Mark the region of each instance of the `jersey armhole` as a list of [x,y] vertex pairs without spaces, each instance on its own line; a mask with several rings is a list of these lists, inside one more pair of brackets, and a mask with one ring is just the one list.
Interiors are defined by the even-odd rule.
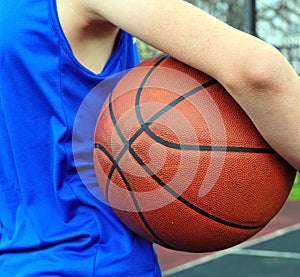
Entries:
[[54,31],[60,45],[68,56],[74,65],[80,70],[94,77],[98,77],[106,74],[109,70],[114,62],[115,58],[114,56],[118,50],[118,49],[126,39],[126,32],[122,30],[120,30],[118,36],[118,40],[116,44],[114,52],[104,67],[101,73],[97,74],[93,72],[80,63],[73,53],[72,49],[70,45],[62,27],[60,21],[57,8],[56,0],[48,0],[49,10],[49,17]]

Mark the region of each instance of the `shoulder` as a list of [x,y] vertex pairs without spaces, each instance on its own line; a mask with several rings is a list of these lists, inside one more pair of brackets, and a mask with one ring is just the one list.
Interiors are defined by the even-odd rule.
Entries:
[[100,23],[107,23],[106,19],[100,15],[99,10],[97,3],[98,2],[104,2],[102,1],[96,1],[88,0],[84,1],[78,0],[72,0],[68,1],[60,0],[56,0],[56,3],[58,11],[63,11],[58,15],[63,18],[69,14],[75,14],[83,21],[97,21]]

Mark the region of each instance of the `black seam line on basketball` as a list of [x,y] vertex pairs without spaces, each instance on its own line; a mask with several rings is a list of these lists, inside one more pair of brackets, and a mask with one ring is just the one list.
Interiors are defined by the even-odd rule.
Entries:
[[175,143],[165,140],[162,138],[158,136],[152,131],[149,128],[149,124],[144,124],[142,130],[146,133],[155,141],[160,144],[172,149],[184,150],[189,151],[193,151],[226,152],[231,152],[246,153],[267,154],[273,154],[276,152],[271,148],[260,148],[246,147],[222,146],[210,145],[212,146],[204,145],[197,145],[181,144]]
[[[113,110],[112,101],[112,97],[113,93],[111,93],[109,97],[109,112],[113,125],[114,126],[119,137],[123,143],[124,145],[123,149],[120,152],[115,161],[116,161],[117,164],[123,156],[126,151],[127,150],[128,150],[130,143],[131,142],[127,141],[120,128],[117,121]],[[144,78],[142,82],[142,84],[144,84],[151,74],[155,68],[157,66],[161,63],[167,58],[168,58],[168,55],[165,54],[154,64]],[[106,193],[108,192],[109,182],[106,185]],[[114,169],[112,168],[110,173],[113,174]]]
[[[161,116],[166,112],[180,103],[184,100],[198,92],[199,92],[215,84],[217,84],[217,80],[212,80],[191,90],[180,96],[179,97],[168,104],[163,108],[151,117],[147,122],[152,122],[157,119]],[[142,125],[146,123],[143,119],[141,114],[139,102],[140,104],[140,100],[141,94],[143,87],[140,87],[137,93],[135,107],[136,105],[136,114],[139,121],[140,125]]]
[[219,83],[215,80],[212,80],[188,92],[174,100],[154,115],[146,122],[143,120],[139,106],[139,100],[142,92],[143,84],[139,89],[136,100],[136,114],[139,122],[142,127],[133,135],[130,141],[129,145],[144,131],[155,141],[160,143],[167,147],[175,149],[201,151],[231,152],[259,153],[272,154],[276,152],[271,148],[257,148],[249,147],[217,146],[195,145],[181,144],[173,143],[165,140],[159,137],[153,132],[149,129],[149,125],[156,120],[162,115],[169,110],[174,107],[185,99],[198,92],[213,85]]
[[[128,150],[128,147],[127,148],[128,144],[125,144],[125,145],[119,154],[115,160],[114,158],[115,163],[117,166],[117,167],[113,167],[111,168],[109,173],[108,176],[106,184],[106,197],[108,200],[108,192],[110,184],[110,182],[112,175],[114,172],[116,168],[118,169],[116,170],[121,171],[121,168],[119,168],[118,164],[126,151]],[[113,160],[113,157],[112,158]]]
[[[124,144],[127,144],[127,141],[122,132],[118,124],[115,116],[114,113],[112,105],[112,97],[113,93],[111,93],[109,97],[109,110],[110,116],[114,126],[116,129],[117,133]],[[157,66],[161,63],[167,58],[169,57],[168,55],[164,54],[151,68],[144,78],[142,82],[143,85],[149,77],[155,68]],[[146,77],[147,75],[148,77]]]
[[119,125],[118,124],[113,110],[112,103],[112,94],[114,93],[111,93],[109,97],[109,111],[110,115],[113,125],[116,129],[117,133],[124,144],[125,143],[127,142],[127,141],[122,132],[120,129]]
[[266,224],[262,225],[252,226],[247,225],[243,225],[228,221],[224,220],[205,211],[196,206],[188,201],[174,190],[166,184],[154,173],[152,171],[140,158],[132,148],[129,149],[129,150],[131,154],[134,158],[141,166],[147,173],[152,178],[162,187],[179,201],[186,205],[193,210],[198,213],[219,223],[224,225],[229,226],[234,228],[251,230],[254,229],[259,229],[265,226]]
[[134,141],[138,138],[141,133],[145,131],[148,135],[155,134],[147,127],[151,124],[166,112],[175,106],[188,97],[198,92],[215,84],[217,84],[217,80],[212,80],[188,92],[174,100],[167,105],[155,114],[146,122],[143,120],[139,107],[139,102],[137,99],[140,99],[140,95],[136,97],[136,115],[141,127],[131,138],[129,141],[129,146],[131,146]]
[[162,63],[162,62],[170,56],[167,55],[165,55],[157,61],[151,68],[144,77],[138,89],[137,94],[136,100],[135,103],[136,109],[139,109],[139,102],[138,100],[141,93],[143,89],[145,84],[151,75],[158,65]]
[[[116,168],[130,193],[130,195],[136,208],[141,219],[143,223],[149,232],[162,244],[169,248],[173,248],[172,247],[160,239],[154,232],[147,222],[144,216],[141,212],[137,201],[128,182],[125,177],[121,170],[121,169],[118,165],[118,163],[121,159],[126,151],[130,147],[119,126],[115,117],[112,105],[112,92],[109,98],[109,110],[110,116],[114,126],[116,129],[117,133],[124,144],[123,148],[119,154],[116,160],[113,159],[109,153],[103,146],[99,144],[95,144],[95,148],[102,150],[105,155],[110,159],[113,164],[108,175],[105,188],[105,192],[107,201],[108,201],[108,191],[111,177]],[[156,62],[151,68],[148,74],[150,76],[155,67],[165,60],[169,55],[165,55]],[[144,78],[143,82],[146,79]]]
[[[127,150],[129,149],[130,145],[130,141],[127,141],[122,132],[115,117],[112,105],[112,94],[114,93],[111,93],[109,97],[109,111],[111,119],[113,124],[116,129],[116,131],[122,141],[124,145],[123,149],[120,152],[116,159],[116,163],[118,163],[121,159],[126,151]],[[169,57],[169,55],[165,54],[151,67],[151,68],[144,78],[142,82],[142,84],[144,84],[151,74],[155,68],[157,66],[163,62],[163,61]],[[106,187],[106,191],[108,191],[109,183],[107,183]],[[142,132],[138,130],[139,131],[137,131],[140,135]],[[142,130],[143,132],[143,127]]]
[[[157,241],[166,247],[171,248],[173,247],[169,245],[165,242],[159,237],[156,234],[148,223],[142,211],[141,210],[137,200],[131,187],[129,183],[118,164],[102,144],[95,143],[93,147],[103,152],[108,158],[111,161],[113,170],[111,170],[107,178],[107,182],[110,182],[111,180],[112,175],[116,168],[127,188],[129,192],[135,207],[140,218],[144,225],[151,234]],[[109,192],[105,192],[107,193],[106,198],[109,204],[108,193]]]

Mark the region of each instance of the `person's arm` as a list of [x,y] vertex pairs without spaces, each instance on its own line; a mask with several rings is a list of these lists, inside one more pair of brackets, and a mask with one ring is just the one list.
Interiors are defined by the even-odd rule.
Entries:
[[167,53],[177,59],[210,75],[223,85],[247,113],[253,121],[258,129],[271,146],[298,170],[300,170],[300,78],[283,56],[274,48],[268,44],[252,36],[237,30],[222,22],[198,8],[182,0],[86,0],[86,9],[90,17],[98,18],[104,18],[114,24],[153,46]]

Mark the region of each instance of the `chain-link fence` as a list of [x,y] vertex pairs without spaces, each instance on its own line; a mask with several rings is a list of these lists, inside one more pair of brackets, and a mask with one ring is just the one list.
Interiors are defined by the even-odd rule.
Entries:
[[257,0],[257,24],[258,36],[272,44],[280,50],[290,62],[299,74],[300,72],[300,0]]

